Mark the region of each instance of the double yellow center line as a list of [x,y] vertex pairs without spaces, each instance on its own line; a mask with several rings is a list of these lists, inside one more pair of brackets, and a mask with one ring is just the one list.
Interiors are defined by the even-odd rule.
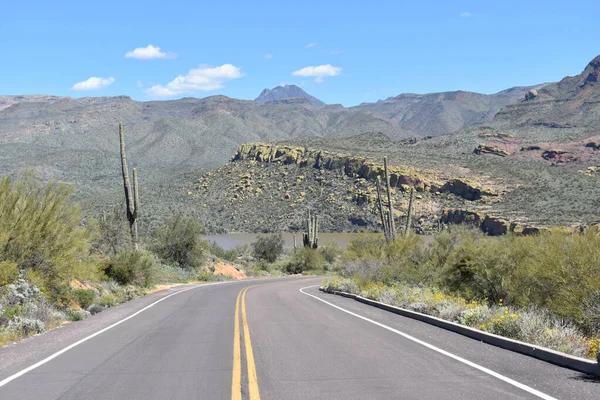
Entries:
[[234,328],[233,361],[232,388],[232,400],[242,400],[241,383],[241,336],[239,319],[240,315],[240,304],[243,328],[244,344],[246,357],[248,377],[248,388],[250,400],[260,400],[260,396],[257,379],[254,357],[247,320],[245,299],[247,290],[251,287],[248,287],[241,290],[238,295],[236,301]]

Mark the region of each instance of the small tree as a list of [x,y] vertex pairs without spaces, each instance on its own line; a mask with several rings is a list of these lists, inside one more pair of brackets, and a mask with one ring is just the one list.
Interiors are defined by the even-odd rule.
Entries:
[[197,221],[190,219],[186,219],[181,213],[175,216],[167,219],[162,224],[153,231],[153,238],[152,249],[159,258],[166,262],[173,263],[182,268],[191,268],[200,266],[203,257],[209,244],[201,239],[200,236],[203,232],[202,226]]
[[284,242],[283,238],[281,234],[276,234],[278,235],[273,235],[258,237],[256,242],[252,243],[254,257],[259,260],[264,260],[270,263],[275,262],[279,256],[283,253],[283,246]]
[[92,252],[113,255],[131,248],[132,239],[127,224],[123,218],[123,210],[116,206],[111,212],[104,212],[101,218],[93,224],[95,235],[92,245]]

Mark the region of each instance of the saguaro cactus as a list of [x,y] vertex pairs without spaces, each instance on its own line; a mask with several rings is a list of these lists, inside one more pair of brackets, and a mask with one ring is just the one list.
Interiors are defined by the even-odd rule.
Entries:
[[303,241],[304,247],[309,247],[315,249],[318,247],[318,215],[311,215],[311,212],[309,208],[307,215],[307,232],[303,234]]
[[133,168],[133,182],[134,180],[133,191],[130,182],[125,149],[124,132],[122,123],[119,123],[120,148],[121,158],[122,174],[124,186],[127,218],[128,219],[132,240],[135,250],[138,250],[138,243],[137,220],[139,205],[139,198],[138,187],[137,170]]
[[389,223],[389,219],[387,216],[387,211],[384,207],[382,198],[381,189],[381,179],[379,175],[377,178],[377,187],[378,205],[381,221],[384,232],[385,237],[388,242],[390,240]]
[[388,206],[389,211],[388,212],[390,236],[390,240],[396,240],[396,233],[394,220],[393,207],[391,191],[390,186],[390,179],[388,171],[387,157],[384,157],[384,167],[386,183]]
[[387,241],[392,241],[396,239],[396,234],[393,210],[393,205],[390,184],[390,179],[388,171],[387,157],[384,157],[384,167],[387,196],[387,204],[385,208],[382,198],[380,179],[381,179],[378,175],[377,182],[378,203],[381,221],[384,231],[385,237]]
[[405,228],[405,232],[404,233],[407,237],[410,233],[412,224],[412,220],[414,201],[414,191],[415,193],[414,187],[411,188],[409,204],[407,215],[407,219]]

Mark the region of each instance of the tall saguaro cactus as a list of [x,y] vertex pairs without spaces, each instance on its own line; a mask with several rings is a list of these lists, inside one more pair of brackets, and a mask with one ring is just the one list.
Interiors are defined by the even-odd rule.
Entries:
[[404,233],[406,237],[407,236],[409,235],[411,231],[412,221],[414,202],[415,192],[414,187],[411,188],[410,197],[408,211],[407,216],[407,220]]
[[388,215],[389,219],[390,237],[392,241],[396,239],[396,233],[394,220],[393,207],[391,192],[390,185],[390,179],[388,171],[387,157],[384,157],[384,165],[386,184],[388,203],[388,210],[389,208]]
[[307,215],[307,232],[303,234],[303,241],[304,247],[307,247],[315,249],[318,247],[318,215],[311,215],[311,212],[309,208]]
[[382,199],[380,177],[377,178],[377,185],[378,203],[381,221],[384,231],[385,237],[387,241],[392,241],[396,239],[396,233],[394,219],[392,198],[390,184],[390,179],[388,171],[387,157],[384,157],[384,167],[387,196],[387,204],[386,208]]
[[138,250],[138,243],[137,220],[139,205],[139,198],[138,187],[137,172],[135,168],[133,170],[133,191],[130,182],[125,149],[124,132],[122,123],[119,123],[120,148],[121,158],[122,174],[124,186],[127,217],[129,224],[132,240],[135,250]]
[[377,185],[378,207],[379,211],[382,225],[384,232],[384,234],[386,241],[390,241],[389,219],[387,216],[387,211],[384,207],[382,198],[381,189],[381,179],[379,175],[377,178]]

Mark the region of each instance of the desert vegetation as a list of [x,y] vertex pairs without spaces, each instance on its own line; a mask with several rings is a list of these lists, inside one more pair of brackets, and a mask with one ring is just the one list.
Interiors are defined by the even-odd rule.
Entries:
[[499,237],[484,236],[478,229],[456,226],[437,234],[432,242],[426,243],[416,235],[401,237],[388,243],[382,235],[365,235],[350,244],[342,257],[340,277],[325,280],[322,285],[326,291],[343,291],[445,319],[489,332],[543,346],[582,357],[597,357],[600,340],[600,238],[596,229],[587,229],[583,234],[546,233],[530,236],[507,235]]
[[243,252],[235,250],[225,250],[200,238],[203,229],[195,220],[176,214],[157,225],[151,234],[140,237],[137,248],[123,207],[106,211],[99,220],[83,218],[78,204],[72,199],[73,187],[55,182],[43,184],[35,180],[30,172],[17,180],[3,178],[0,182],[0,345],[55,327],[66,321],[79,320],[141,295],[156,284],[227,279],[228,276],[218,274],[211,265],[221,259],[238,262]]

